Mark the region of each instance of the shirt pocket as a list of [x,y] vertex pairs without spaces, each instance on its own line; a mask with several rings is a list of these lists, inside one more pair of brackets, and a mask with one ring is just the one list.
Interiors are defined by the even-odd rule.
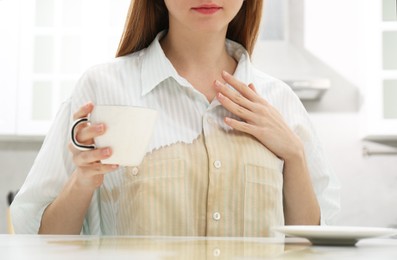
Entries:
[[250,164],[245,164],[244,170],[245,184],[244,211],[244,236],[276,236],[276,232],[271,232],[270,227],[275,226],[284,225],[283,202],[283,195],[282,191],[283,187],[283,177],[282,173],[276,170],[262,166]]
[[162,160],[145,162],[138,167],[128,167],[124,176],[123,187],[117,216],[118,220],[118,233],[132,235],[186,235],[188,226],[187,211],[186,185],[185,176],[186,169],[185,162],[181,159],[166,159]]

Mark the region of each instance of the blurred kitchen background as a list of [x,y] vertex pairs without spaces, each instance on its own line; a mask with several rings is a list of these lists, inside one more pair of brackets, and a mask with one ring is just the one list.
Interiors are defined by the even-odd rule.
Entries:
[[[331,167],[339,179],[342,187],[341,200],[342,209],[335,221],[335,225],[397,227],[397,29],[396,0],[266,0],[265,10],[261,33],[253,59],[258,68],[287,82],[302,100],[311,117],[321,139]],[[125,16],[129,5],[129,0],[0,0],[0,233],[6,233],[7,194],[20,188],[40,148],[47,130],[61,102],[69,96],[76,81],[88,67],[110,59],[114,56],[122,30]]]

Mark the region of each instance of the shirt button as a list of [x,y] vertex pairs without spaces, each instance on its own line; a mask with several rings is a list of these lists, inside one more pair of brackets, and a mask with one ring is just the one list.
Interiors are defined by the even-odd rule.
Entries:
[[221,214],[218,212],[214,212],[213,214],[213,218],[215,221],[219,221],[221,218]]
[[219,257],[221,254],[221,250],[219,248],[215,248],[213,251],[213,256],[215,257]]
[[210,117],[207,118],[207,123],[210,125],[214,125],[214,120]]
[[216,161],[215,160],[213,164],[216,169],[217,169],[221,168],[222,164],[221,161],[217,160]]
[[132,175],[134,176],[138,175],[139,171],[138,167],[133,167],[132,171]]

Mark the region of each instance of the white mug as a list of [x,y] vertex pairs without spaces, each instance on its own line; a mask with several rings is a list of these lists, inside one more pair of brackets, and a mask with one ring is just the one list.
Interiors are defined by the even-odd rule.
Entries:
[[[80,118],[73,123],[71,130],[71,135],[72,143],[78,150],[85,150],[94,149],[97,147],[110,147],[112,150],[112,155],[108,158],[101,161],[104,164],[116,164],[124,166],[136,166],[140,164],[146,152],[147,146],[152,136],[157,115],[157,111],[152,109],[141,107],[122,106],[102,105],[96,105],[89,117]],[[80,144],[76,139],[76,135],[75,130],[76,126],[84,122],[93,123],[105,123],[106,129],[104,134],[95,138],[95,144],[87,145]]]

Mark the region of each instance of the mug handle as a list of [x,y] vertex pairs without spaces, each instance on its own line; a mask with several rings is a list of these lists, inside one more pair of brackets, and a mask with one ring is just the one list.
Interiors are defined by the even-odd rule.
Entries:
[[89,122],[88,117],[82,117],[84,118],[77,119],[77,120],[73,122],[71,129],[71,139],[73,146],[77,149],[81,151],[85,151],[94,149],[96,148],[95,144],[92,144],[88,145],[82,144],[77,141],[76,136],[75,128],[80,124],[85,122]]

